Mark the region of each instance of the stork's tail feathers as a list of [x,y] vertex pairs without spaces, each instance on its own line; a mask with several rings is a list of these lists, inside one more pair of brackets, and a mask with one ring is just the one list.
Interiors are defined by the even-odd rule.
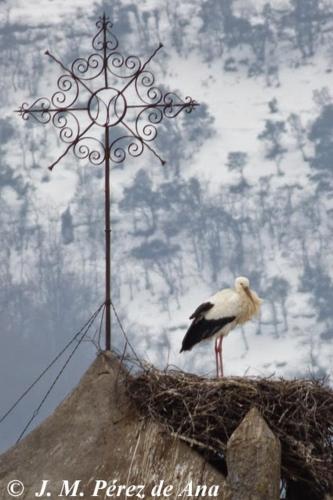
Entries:
[[187,334],[186,334],[182,342],[182,347],[181,345],[180,353],[191,350],[194,344],[189,338]]

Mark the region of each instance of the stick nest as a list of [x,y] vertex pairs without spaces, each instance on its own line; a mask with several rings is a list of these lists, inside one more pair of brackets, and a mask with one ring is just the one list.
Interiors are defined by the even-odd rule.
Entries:
[[128,394],[143,415],[161,423],[180,438],[205,451],[211,458],[224,457],[228,439],[250,409],[254,406],[258,409],[271,429],[280,440],[282,449],[282,478],[287,481],[294,481],[307,484],[313,491],[322,492],[332,490],[333,484],[333,390],[322,381],[298,379],[294,380],[255,378],[239,378],[207,379],[177,371],[162,372],[152,367],[148,367],[140,374],[128,380]]

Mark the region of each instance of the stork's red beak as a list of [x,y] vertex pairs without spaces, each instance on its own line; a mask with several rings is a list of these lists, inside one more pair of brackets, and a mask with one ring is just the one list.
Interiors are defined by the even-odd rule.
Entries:
[[250,291],[249,287],[244,287],[244,290],[247,295],[253,304],[254,304],[254,301]]

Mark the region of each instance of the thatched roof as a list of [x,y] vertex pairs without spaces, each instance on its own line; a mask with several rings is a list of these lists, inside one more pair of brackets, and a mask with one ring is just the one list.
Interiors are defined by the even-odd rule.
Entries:
[[174,487],[174,499],[192,478],[193,484],[220,485],[218,499],[228,498],[228,486],[219,470],[224,471],[224,461],[228,440],[250,409],[256,407],[282,445],[282,477],[287,480],[303,483],[310,496],[301,498],[320,498],[333,486],[333,392],[324,382],[307,380],[284,380],[237,378],[206,379],[178,371],[161,372],[150,366],[140,365],[141,371],[132,377],[122,368],[118,358],[105,353],[99,356],[84,376],[78,386],[55,411],[52,415],[15,447],[0,456],[0,498],[9,499],[6,489],[9,480],[20,479],[25,485],[24,499],[35,498],[35,492],[41,490],[41,479],[49,479],[48,491],[57,496],[64,478],[71,483],[81,479],[80,489],[89,497],[97,479],[108,481],[116,479],[118,485],[145,485],[145,498],[154,498],[149,493],[160,479]]
[[[195,482],[200,480],[207,484],[223,484],[223,476],[217,472],[196,453],[183,443],[165,433],[160,425],[142,419],[134,406],[125,394],[126,372],[122,370],[116,358],[100,355],[86,373],[77,387],[57,409],[54,413],[17,445],[0,456],[0,498],[9,499],[6,489],[8,482],[17,478],[25,484],[25,494],[19,498],[31,500],[40,489],[42,479],[50,479],[48,490],[55,496],[59,494],[62,480],[66,479],[71,483],[77,480],[81,480],[80,490],[89,498],[96,479],[107,480],[117,479],[117,485],[146,485],[146,498],[153,498],[148,494],[154,482],[163,478],[166,484],[173,484],[176,491],[184,486],[191,478]],[[126,498],[123,494],[119,498]],[[222,493],[217,498],[222,498]]]

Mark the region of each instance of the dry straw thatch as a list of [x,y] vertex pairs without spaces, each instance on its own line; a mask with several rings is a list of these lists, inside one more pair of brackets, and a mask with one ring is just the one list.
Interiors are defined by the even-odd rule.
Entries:
[[152,367],[146,367],[142,372],[128,380],[128,393],[142,414],[162,423],[174,434],[207,453],[208,457],[214,459],[224,456],[228,439],[251,407],[257,407],[275,435],[279,437],[282,447],[282,479],[304,483],[315,492],[320,493],[331,490],[333,486],[333,390],[322,381],[298,379],[294,380],[258,378],[239,378],[207,379],[175,370],[162,372]]

